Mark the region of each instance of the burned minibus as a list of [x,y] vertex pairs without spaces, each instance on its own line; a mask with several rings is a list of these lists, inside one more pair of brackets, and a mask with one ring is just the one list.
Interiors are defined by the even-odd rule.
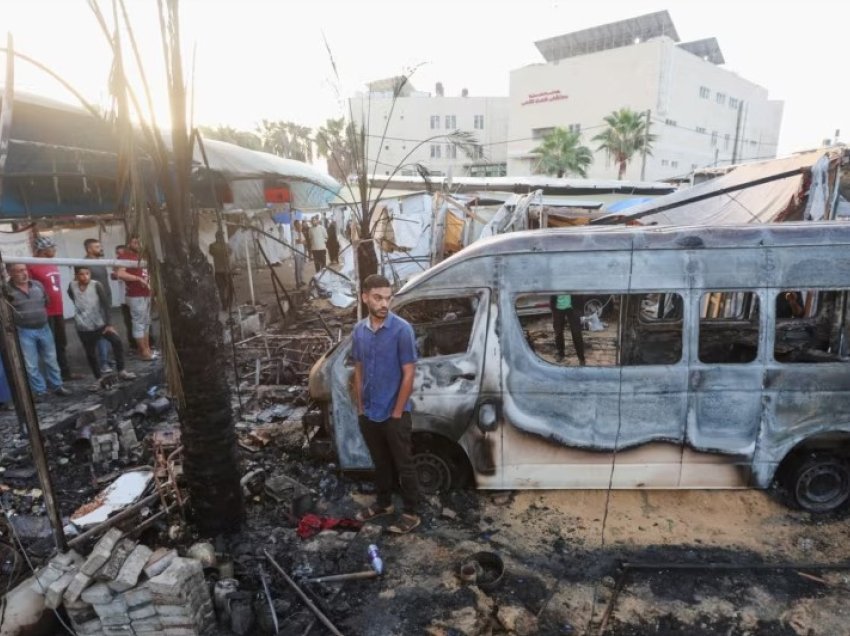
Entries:
[[[796,505],[813,512],[830,512],[845,503],[850,495],[850,364],[848,353],[848,291],[850,287],[850,223],[810,223],[721,227],[583,228],[519,232],[478,242],[418,276],[395,295],[392,309],[414,325],[419,351],[412,402],[415,456],[423,488],[431,492],[466,483],[485,489],[594,488],[767,488],[776,481],[784,485]],[[325,426],[343,470],[370,469],[371,461],[358,429],[352,390],[351,339],[343,341],[316,363],[310,376],[310,395],[324,406]],[[581,309],[584,298],[604,299],[605,311],[582,318],[583,364],[579,364],[569,332],[563,357],[555,355],[550,299],[559,296]]]

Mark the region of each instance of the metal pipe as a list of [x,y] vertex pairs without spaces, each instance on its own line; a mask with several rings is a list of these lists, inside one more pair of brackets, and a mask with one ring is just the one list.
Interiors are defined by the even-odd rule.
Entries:
[[146,267],[146,262],[142,260],[111,259],[105,258],[95,259],[64,257],[53,257],[48,259],[39,257],[29,256],[21,256],[9,255],[4,259],[7,264],[21,264],[32,265],[47,264],[61,266],[103,266],[133,268]]
[[120,522],[125,520],[133,516],[141,509],[156,502],[159,498],[159,493],[154,493],[136,503],[101,523],[84,532],[68,542],[69,547],[74,548],[84,543],[85,541]]
[[375,570],[366,570],[364,571],[324,576],[307,579],[307,581],[312,583],[337,582],[352,580],[377,578],[379,575]]
[[268,551],[264,549],[263,552],[266,558],[307,606],[326,627],[336,636],[344,636],[309,598],[274,559]]

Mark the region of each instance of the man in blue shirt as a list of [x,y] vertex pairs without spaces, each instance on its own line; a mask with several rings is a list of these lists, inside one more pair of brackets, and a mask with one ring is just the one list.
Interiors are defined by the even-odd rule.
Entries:
[[388,309],[392,293],[390,282],[381,275],[369,275],[362,284],[362,299],[370,314],[354,327],[353,338],[354,382],[360,429],[375,466],[376,503],[357,514],[359,520],[366,520],[393,513],[392,492],[394,484],[400,483],[403,501],[403,513],[389,531],[406,534],[420,525],[418,510],[420,495],[417,475],[412,457],[410,401],[417,357],[414,331],[409,323]]

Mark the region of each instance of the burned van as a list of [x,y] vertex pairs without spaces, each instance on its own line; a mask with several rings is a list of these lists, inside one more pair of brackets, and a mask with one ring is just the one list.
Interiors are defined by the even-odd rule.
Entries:
[[[467,483],[483,488],[766,488],[779,478],[802,508],[820,513],[840,507],[850,496],[850,362],[848,355],[848,291],[850,287],[850,225],[832,222],[707,228],[595,228],[534,231],[503,235],[474,244],[406,284],[393,299],[393,310],[414,325],[419,351],[412,401],[415,457],[424,489],[433,491]],[[351,341],[346,339],[321,359],[311,372],[310,394],[325,406],[325,422],[343,470],[370,469],[370,457],[359,432],[352,391]],[[590,315],[579,317],[584,328],[571,338],[568,329],[560,352],[555,347],[553,299],[584,314],[584,298],[600,299]]]

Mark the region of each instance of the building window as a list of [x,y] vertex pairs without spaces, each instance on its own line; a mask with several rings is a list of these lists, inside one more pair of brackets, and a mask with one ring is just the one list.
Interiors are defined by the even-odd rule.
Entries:
[[385,145],[385,150],[389,150],[390,149],[389,145]]
[[731,134],[727,133],[724,136],[724,150],[728,150],[730,145],[730,135]]
[[474,118],[474,129],[484,130],[484,115],[475,115]]
[[432,144],[430,147],[430,158],[435,159],[441,158],[441,145],[437,144]]
[[678,161],[674,161],[676,160],[672,161],[671,162],[670,166],[674,168],[678,167]]
[[705,128],[703,127],[698,127],[700,126],[696,127],[696,132],[702,134],[706,134],[707,132]]
[[440,127],[440,116],[438,115],[432,115],[430,118],[430,128],[433,129],[439,129]]
[[554,131],[554,127],[546,127],[544,128],[538,128],[532,129],[532,138],[535,140],[543,139],[548,136]]
[[711,141],[710,143],[712,147],[717,146],[717,131],[712,131],[711,136]]
[[668,119],[665,120],[665,124],[670,126],[674,126],[674,128],[677,124],[678,123],[674,120],[668,118]]
[[725,104],[726,100],[726,95],[723,93],[718,92],[716,95],[716,102],[721,105]]
[[581,124],[576,123],[578,124],[570,124],[568,127],[569,132],[572,133],[580,133],[581,131]]
[[473,154],[475,159],[483,159],[484,157],[484,150],[482,145],[475,145]]
[[710,91],[708,87],[701,86],[699,90],[699,94],[701,98],[708,99],[710,95]]
[[739,100],[736,98],[730,97],[729,100],[728,104],[730,108],[737,109],[739,105]]
[[448,130],[452,130],[456,129],[456,115],[445,115],[445,128]]
[[750,145],[752,146],[756,146],[757,144],[758,143],[754,140],[750,140]]
[[667,159],[662,159],[661,164],[663,166],[668,166],[669,163]]
[[446,159],[457,159],[457,147],[453,144],[446,144]]

